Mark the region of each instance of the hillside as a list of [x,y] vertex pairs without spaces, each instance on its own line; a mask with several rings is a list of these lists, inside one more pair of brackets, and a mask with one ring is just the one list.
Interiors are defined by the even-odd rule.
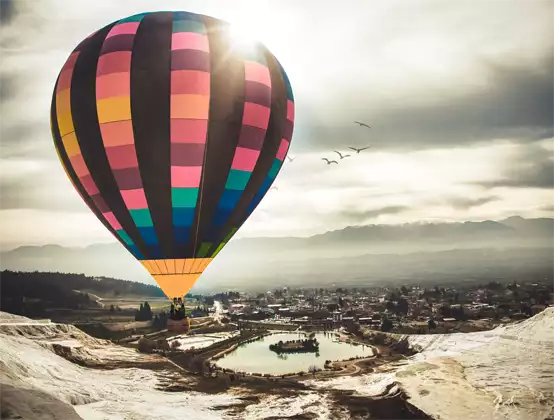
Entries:
[[46,308],[69,309],[75,310],[96,305],[95,300],[89,296],[89,293],[106,297],[114,296],[119,297],[128,296],[149,298],[156,297],[164,297],[163,292],[158,287],[141,283],[107,278],[88,277],[82,274],[73,274],[34,272],[29,273],[6,271],[1,272],[0,279],[0,287],[2,291],[0,303],[2,310],[18,314],[24,313],[29,316],[44,317]]

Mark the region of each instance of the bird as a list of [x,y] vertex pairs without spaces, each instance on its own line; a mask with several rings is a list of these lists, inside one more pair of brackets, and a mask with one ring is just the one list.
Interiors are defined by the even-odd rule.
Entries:
[[369,125],[362,122],[356,121],[353,122],[356,123],[360,126],[364,126],[368,128],[372,128]]
[[289,161],[289,162],[293,162],[296,158],[294,158],[296,157],[292,158],[287,155],[288,156],[286,156]]
[[275,186],[274,186],[269,189],[272,190],[274,189],[278,191],[278,188]]
[[349,157],[352,155],[343,155],[338,151],[333,151],[336,153],[340,156],[340,159],[343,159],[347,157]]
[[330,160],[326,158],[323,158],[321,159],[327,162],[327,164],[329,164],[333,163],[338,164],[338,162],[334,160],[331,160],[330,162]]
[[350,147],[348,148],[355,151],[359,154],[360,152],[369,148],[371,147],[369,145],[368,147],[358,149],[358,148]]

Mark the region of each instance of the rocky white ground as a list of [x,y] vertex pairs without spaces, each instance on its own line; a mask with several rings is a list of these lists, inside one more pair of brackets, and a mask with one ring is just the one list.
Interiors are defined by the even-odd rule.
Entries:
[[[326,419],[326,408],[321,406],[313,407],[314,395],[300,394],[290,401],[274,401],[270,398],[250,407],[246,413],[237,414],[214,408],[240,403],[239,398],[224,394],[210,395],[194,392],[165,392],[156,389],[157,385],[164,380],[165,372],[155,372],[148,369],[125,369],[101,370],[78,366],[55,353],[70,350],[73,356],[88,361],[133,362],[142,361],[146,363],[154,356],[142,355],[131,349],[113,345],[109,342],[92,338],[73,326],[53,323],[39,323],[22,317],[0,312],[0,384],[2,388],[2,418],[10,418],[6,409],[13,406],[19,413],[30,413],[28,418],[68,420],[72,419],[101,420],[129,419],[136,420],[162,420],[242,418],[253,419],[271,416],[283,412],[301,412],[312,411],[319,414],[317,418]],[[207,337],[203,342],[200,336],[195,345],[211,343],[214,337]],[[215,339],[222,339],[218,334],[214,334]],[[185,346],[192,343],[185,339]],[[74,409],[76,417],[70,417]]]
[[327,388],[349,389],[363,395],[375,395],[387,385],[395,381],[409,394],[411,403],[437,419],[462,420],[504,419],[517,420],[544,420],[554,407],[554,308],[550,307],[528,320],[498,328],[492,331],[463,334],[419,335],[407,336],[412,345],[421,348],[422,352],[411,358],[390,367],[391,371],[354,377],[344,377],[318,383],[318,387]]
[[229,333],[225,332],[226,333],[213,333],[198,335],[189,335],[191,336],[183,335],[175,336],[168,340],[170,345],[171,345],[173,341],[177,341],[179,344],[178,350],[186,350],[194,348],[197,349],[207,347],[217,342],[225,340],[234,336],[238,334],[237,332],[233,332]]
[[[233,418],[256,419],[274,416],[290,416],[310,412],[318,419],[329,419],[333,403],[328,398],[329,389],[353,390],[360,395],[377,395],[394,382],[407,391],[413,404],[437,419],[543,420],[551,414],[554,403],[554,308],[549,308],[531,319],[487,332],[464,334],[408,336],[412,345],[421,347],[422,352],[381,372],[353,377],[341,377],[326,381],[318,380],[308,382],[322,391],[298,391],[296,396],[287,397],[265,396],[239,413],[216,408],[241,403],[238,397],[225,394],[208,395],[196,392],[164,392],[156,388],[168,373],[146,368],[157,356],[149,356],[90,337],[73,326],[38,322],[0,312],[0,365],[2,392],[2,417],[9,418],[9,408],[24,414],[24,418],[113,420],[118,419],[210,419]],[[144,361],[144,368],[92,369],[67,360],[67,353],[75,361],[122,363]],[[224,337],[220,334],[209,334],[204,337],[179,338],[182,348],[207,345]]]

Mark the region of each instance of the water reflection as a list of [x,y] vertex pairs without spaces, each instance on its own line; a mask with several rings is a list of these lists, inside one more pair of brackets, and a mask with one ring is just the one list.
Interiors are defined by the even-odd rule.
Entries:
[[281,341],[304,339],[308,337],[302,333],[279,333],[265,337],[261,340],[248,343],[240,346],[234,351],[217,361],[217,365],[229,369],[240,371],[258,373],[281,374],[292,372],[307,371],[310,366],[314,365],[319,368],[323,368],[326,360],[344,360],[356,357],[367,357],[373,355],[370,347],[339,342],[334,334],[328,333],[317,333],[316,337],[319,343],[319,353],[309,353],[277,354],[269,350],[269,345]]

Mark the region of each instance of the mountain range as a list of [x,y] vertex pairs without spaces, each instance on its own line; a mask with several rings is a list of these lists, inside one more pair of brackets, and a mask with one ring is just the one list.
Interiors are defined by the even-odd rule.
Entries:
[[[554,238],[554,218],[528,219],[517,216],[499,221],[448,223],[415,223],[399,225],[379,225],[353,226],[308,237],[250,238],[233,239],[208,268],[202,278],[207,278],[211,284],[221,285],[251,282],[256,280],[289,282],[291,278],[301,276],[304,280],[316,276],[328,278],[331,283],[337,275],[351,279],[364,277],[370,267],[373,274],[380,273],[378,277],[393,280],[415,270],[429,274],[430,269],[448,276],[450,271],[463,272],[471,277],[471,263],[474,250],[491,250],[488,258],[496,258],[495,268],[501,270],[508,267],[513,271],[518,252],[513,250],[528,248],[523,255],[534,260],[532,264],[549,267],[553,259],[548,257]],[[57,245],[25,246],[0,253],[0,265],[2,269],[29,271],[54,271],[80,273],[96,276],[106,276],[152,283],[151,279],[142,266],[117,243],[107,244],[96,244],[83,248],[70,248]],[[486,259],[478,262],[481,268],[487,268]],[[450,261],[448,268],[442,263]],[[463,271],[460,265],[463,260]]]

